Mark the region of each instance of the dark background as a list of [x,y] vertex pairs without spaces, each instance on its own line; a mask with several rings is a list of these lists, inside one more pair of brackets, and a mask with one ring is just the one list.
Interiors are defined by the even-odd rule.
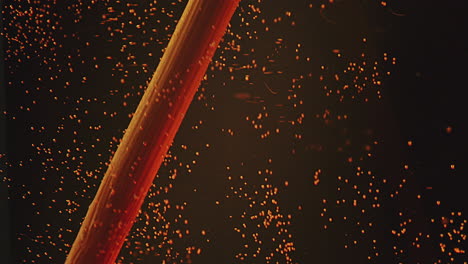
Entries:
[[[465,184],[467,147],[465,105],[467,46],[463,1],[389,1],[384,7],[380,1],[319,1],[295,1],[243,2],[237,12],[246,14],[252,4],[261,8],[260,19],[248,20],[248,27],[236,13],[229,32],[214,58],[226,58],[225,70],[210,69],[175,140],[171,153],[178,161],[170,159],[161,170],[143,210],[149,213],[149,223],[141,216],[119,258],[124,263],[159,263],[163,260],[189,262],[184,252],[191,245],[202,249],[201,254],[189,258],[195,263],[267,263],[265,258],[273,251],[273,263],[323,263],[466,263],[466,242],[456,232],[466,221]],[[141,32],[129,26],[111,36],[102,22],[109,13],[108,4],[78,2],[49,5],[17,3],[3,3],[2,51],[6,59],[2,59],[1,100],[2,107],[1,124],[1,159],[1,212],[2,263],[62,263],[103,174],[108,160],[129,120],[128,115],[135,109],[146,81],[154,70],[185,3],[164,6],[174,17],[162,15],[163,2],[156,4],[159,11],[144,28],[156,28],[157,32]],[[353,73],[343,73],[349,62],[367,62],[365,71],[359,74],[359,78],[371,77],[371,63],[377,62],[381,88],[369,83],[362,93],[352,89],[343,92],[344,101],[335,94],[326,96],[324,86],[334,90],[355,81]],[[272,210],[280,221],[291,221],[284,230],[274,226],[263,228],[261,222],[241,217],[258,214],[261,210]],[[166,198],[174,205],[187,204],[185,210],[150,211]],[[269,112],[269,118],[262,119],[263,129],[255,129],[244,119]],[[265,198],[265,177],[257,171],[273,170],[266,180],[280,191]],[[281,253],[275,251],[282,239],[294,242],[295,252]],[[16,11],[31,8],[43,13],[45,17],[18,17]],[[227,43],[236,38],[231,32],[239,34],[242,52],[229,50]],[[245,65],[252,59],[257,60],[258,68],[236,70],[231,74],[227,68]],[[147,63],[147,71],[137,72],[127,54],[134,54],[139,65]],[[142,13],[143,7],[114,3],[116,13],[133,8]],[[119,29],[119,22],[133,20],[132,14],[126,13],[108,26]],[[126,40],[151,43],[143,47],[130,45],[123,53],[121,47]],[[281,133],[261,139],[259,134],[280,128]],[[191,234],[177,240],[177,229],[190,230]],[[288,125],[302,113],[306,116],[302,124]],[[155,194],[159,187],[171,185],[171,191]],[[257,232],[264,242],[260,245],[250,237]],[[299,78],[300,89],[292,88],[292,78]],[[320,169],[320,182],[314,186],[314,173]],[[282,73],[264,74],[262,66]],[[175,167],[179,172],[175,180],[168,177]],[[146,249],[152,245],[161,247],[138,253],[138,247]],[[254,32],[257,39],[248,40],[246,32]],[[237,199],[232,190],[239,190],[243,197]],[[252,256],[257,247],[263,248],[256,258]],[[278,201],[280,209],[276,211],[271,199]],[[240,228],[247,238],[243,238],[233,228]],[[347,114],[349,119],[338,121],[336,117]],[[188,224],[177,223],[178,218],[188,219]],[[298,42],[301,60],[295,59]],[[74,72],[69,72],[67,62],[74,66]],[[367,174],[355,175],[362,167]],[[168,244],[165,237],[173,239],[175,244]],[[102,112],[118,113],[115,118]],[[281,15],[283,22],[272,22]],[[244,74],[250,74],[250,81],[245,81]],[[154,234],[156,238],[146,238],[145,234]],[[247,254],[245,258],[235,257],[240,253]],[[227,133],[228,128],[234,131],[233,137]],[[382,99],[377,98],[377,90],[381,91]],[[204,120],[197,130],[192,127]],[[88,126],[102,126],[94,131]],[[191,164],[190,173],[184,164]],[[57,22],[58,30],[50,28]],[[55,47],[52,40],[63,45]],[[48,19],[47,23],[32,23]],[[326,109],[331,113],[323,118]],[[96,60],[100,68],[93,68]],[[163,227],[170,221],[171,228]],[[87,149],[86,153],[75,148]]]

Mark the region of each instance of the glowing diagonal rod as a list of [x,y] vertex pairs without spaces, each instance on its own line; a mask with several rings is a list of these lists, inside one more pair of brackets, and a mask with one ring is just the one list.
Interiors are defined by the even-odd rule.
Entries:
[[88,210],[87,214],[65,263],[70,264],[89,264],[114,263],[124,242],[167,151],[172,142],[177,131],[216,49],[240,0],[190,0],[187,5],[158,67],[149,85],[111,162],[97,193]]

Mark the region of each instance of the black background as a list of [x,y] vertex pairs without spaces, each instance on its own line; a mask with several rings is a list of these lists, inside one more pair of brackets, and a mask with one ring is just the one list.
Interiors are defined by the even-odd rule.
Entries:
[[[296,24],[293,28],[287,23],[272,26],[274,32],[259,34],[259,40],[241,42],[244,49],[255,48],[251,56],[261,61],[273,48],[273,42],[280,36],[288,46],[272,66],[285,70],[284,77],[264,76],[253,69],[251,75],[257,78],[252,88],[235,82],[223,85],[229,74],[223,71],[202,84],[217,110],[211,111],[198,102],[192,105],[175,141],[176,145],[186,144],[194,149],[204,151],[192,173],[179,175],[171,192],[151,199],[169,199],[176,203],[188,202],[188,206],[184,213],[193,232],[207,230],[210,243],[196,235],[173,245],[176,250],[183,251],[186,245],[193,244],[203,248],[202,255],[193,257],[193,263],[266,263],[263,258],[240,260],[233,256],[242,250],[243,241],[231,227],[241,225],[243,220],[237,217],[246,205],[244,200],[226,199],[230,184],[237,186],[244,184],[240,180],[231,183],[226,180],[228,174],[234,177],[251,175],[258,169],[271,168],[275,173],[268,179],[281,189],[278,198],[284,212],[293,216],[289,230],[297,250],[290,255],[295,263],[431,263],[439,260],[443,263],[464,263],[467,253],[455,254],[453,259],[440,249],[440,243],[466,250],[466,241],[457,243],[439,235],[448,232],[441,223],[442,218],[460,212],[462,216],[455,219],[455,223],[466,221],[467,208],[465,200],[466,150],[468,146],[465,104],[467,46],[464,7],[461,1],[389,1],[384,8],[379,1],[347,1],[323,2],[327,7],[320,12],[320,0],[310,10],[306,1],[288,1],[271,1],[262,4],[262,16],[271,18],[288,10],[293,12]],[[56,128],[59,113],[73,112],[73,99],[81,96],[106,100],[107,104],[89,104],[91,111],[121,111],[123,117],[102,120],[97,116],[87,117],[87,123],[103,123],[102,138],[120,137],[128,121],[127,115],[138,101],[138,94],[129,100],[130,107],[121,109],[121,97],[110,96],[107,88],[121,85],[109,75],[82,88],[73,86],[63,91],[57,86],[54,93],[69,103],[54,102],[45,90],[32,95],[45,103],[31,112],[18,111],[18,106],[29,105],[32,97],[24,93],[21,87],[38,85],[33,75],[45,69],[40,67],[41,53],[25,64],[4,60],[1,98],[2,108],[17,119],[1,114],[2,154],[6,150],[8,161],[8,178],[13,179],[9,194],[10,199],[6,200],[7,182],[1,182],[1,231],[2,239],[1,254],[7,263],[10,254],[13,263],[63,263],[66,253],[48,244],[34,243],[34,236],[58,230],[61,225],[73,230],[64,235],[64,241],[71,243],[99,180],[91,180],[90,192],[81,198],[73,194],[73,188],[83,188],[83,183],[69,180],[59,184],[60,172],[42,172],[41,159],[34,154],[30,145],[53,136],[55,131],[38,134],[27,131],[28,127],[43,124]],[[333,86],[333,81],[320,81],[319,76],[342,70],[344,60],[338,60],[332,49],[340,49],[347,58],[357,58],[362,51],[372,59],[386,52],[398,62],[394,65],[382,65],[383,71],[392,71],[384,81],[381,100],[337,102],[333,97],[323,96],[323,85]],[[259,106],[235,99],[234,94],[247,91],[264,99],[269,108],[279,100],[263,87],[263,82],[284,96],[291,78],[299,73],[312,73],[312,77],[306,79],[299,94],[305,101],[304,108],[279,110],[265,126],[275,127],[275,117],[293,115],[299,111],[306,113],[305,124],[298,128],[288,128],[279,136],[261,141],[243,117],[257,113]],[[363,215],[352,208],[333,206],[333,201],[341,197],[353,199],[353,191],[345,186],[340,194],[337,176],[348,178],[361,187],[372,180],[354,177],[355,166],[371,167],[379,179],[386,178],[389,183],[382,185],[381,209],[373,210],[367,205],[359,205],[370,212]],[[82,43],[100,31],[92,27],[101,18],[89,12],[79,24],[65,23],[63,31],[79,31],[83,41],[64,41],[68,50],[81,49],[84,57],[118,54],[119,44],[96,40],[89,49]],[[313,117],[326,108],[338,113],[348,113],[351,118],[343,123],[325,123]],[[94,159],[96,153],[111,154],[104,143],[82,160],[86,166],[102,169],[107,158]],[[81,141],[90,144],[96,135],[89,135],[76,123],[60,143],[65,149],[76,136],[70,131],[77,131]],[[373,152],[375,158],[350,164],[346,161],[349,156],[360,157],[363,146],[376,140],[380,142]],[[69,222],[67,217],[57,217],[56,211],[65,208],[66,199],[75,199],[82,207]],[[309,63],[296,63],[290,53],[295,42],[302,43],[304,52],[313,60]],[[337,221],[325,230],[326,218],[319,216],[326,198],[332,205],[325,206],[333,218],[347,217],[356,221]],[[391,235],[401,222],[411,218],[407,236],[401,239]],[[51,193],[60,186],[66,191],[52,196],[59,202],[48,210],[49,198],[36,194],[41,191]],[[153,253],[133,261],[139,263],[160,263],[164,258]],[[397,199],[391,199],[386,195],[397,189],[402,179],[408,180]],[[412,244],[412,239],[419,233],[430,236],[416,249]],[[324,171],[318,186],[313,186],[311,177],[318,167]],[[249,29],[241,28],[239,18],[233,17],[231,31],[243,33]],[[192,156],[175,147],[172,152],[189,163]],[[12,26],[4,26],[12,16],[3,14],[3,30],[11,35]],[[258,188],[264,178],[249,177],[249,185]],[[196,132],[189,130],[201,118],[207,125]],[[363,236],[357,222],[374,224]],[[224,128],[239,131],[233,138],[220,131]],[[14,49],[3,35],[2,50]],[[104,63],[100,70],[105,74],[111,72],[112,65]],[[337,151],[347,139],[353,143],[347,150]],[[132,75],[135,83],[144,83],[148,73],[142,77]],[[53,261],[34,255],[49,251]],[[174,17],[179,17],[184,5],[178,4]],[[358,239],[358,244],[347,249],[342,246]],[[272,262],[288,263],[280,254]],[[55,226],[48,231],[40,230],[48,222]],[[295,132],[304,135],[304,140],[292,139]],[[28,189],[33,194],[27,199],[20,198]],[[13,74],[6,68],[12,65],[19,67]],[[39,179],[42,174],[49,175],[46,184]],[[319,152],[310,147],[319,144],[324,148]],[[63,78],[74,81],[74,75],[63,74]],[[167,184],[168,180],[163,178],[154,183]],[[378,240],[377,249],[373,249],[372,240]],[[159,26],[172,22],[166,17]],[[20,160],[26,161],[27,166],[17,166]],[[394,246],[405,251],[396,255]],[[261,234],[268,236],[271,230],[261,230]],[[235,76],[242,79],[244,72],[237,72]],[[129,260],[128,249],[121,253]],[[274,165],[267,165],[268,158],[272,158]],[[18,86],[19,80],[24,80],[25,86]],[[255,227],[249,227],[246,233],[255,231]],[[98,15],[104,9],[94,8]],[[226,171],[226,166],[232,167],[232,173]],[[162,54],[155,51],[155,59]],[[246,2],[240,3],[247,11]],[[273,245],[265,243],[266,250]],[[76,162],[70,167],[83,165]]]

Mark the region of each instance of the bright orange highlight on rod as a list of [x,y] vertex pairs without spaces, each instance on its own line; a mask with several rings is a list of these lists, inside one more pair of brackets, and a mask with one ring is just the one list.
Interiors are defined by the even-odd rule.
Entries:
[[114,156],[87,214],[66,261],[67,264],[114,263],[119,253],[125,238],[130,230],[149,189],[166,153],[169,148],[216,49],[240,0],[190,0],[180,20],[158,67]]

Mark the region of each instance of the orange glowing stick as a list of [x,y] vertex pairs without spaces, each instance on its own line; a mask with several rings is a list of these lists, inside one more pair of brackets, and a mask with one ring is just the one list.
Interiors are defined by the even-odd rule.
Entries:
[[189,0],[187,5],[158,67],[149,85],[112,160],[95,197],[91,204],[65,263],[70,264],[89,264],[114,263],[124,242],[167,151],[170,146],[215,51],[240,0]]

